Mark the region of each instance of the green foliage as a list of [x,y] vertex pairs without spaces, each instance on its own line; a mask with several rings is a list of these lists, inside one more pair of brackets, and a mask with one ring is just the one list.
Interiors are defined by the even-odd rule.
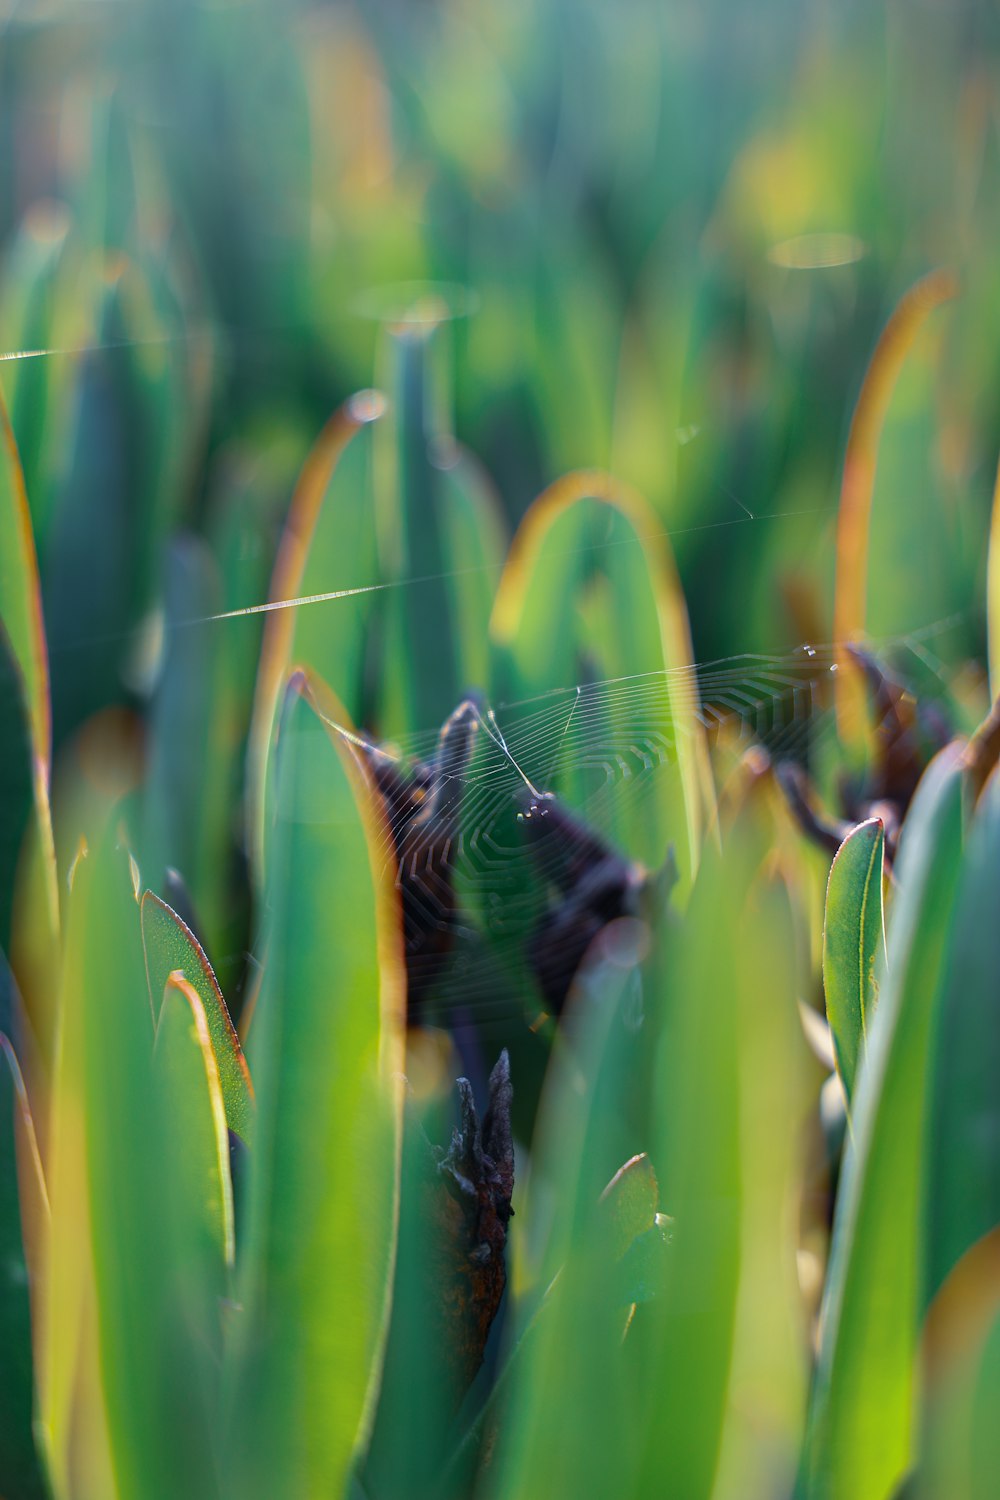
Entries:
[[151,891],[147,890],[141,900],[141,925],[151,1005],[155,1023],[158,1027],[166,988],[174,975],[179,973],[197,992],[202,1016],[210,1034],[227,1125],[249,1145],[253,1139],[253,1095],[249,1072],[222,994],[204,952],[193,935],[176,913]]
[[336,742],[293,678],[280,723],[268,888],[268,963],[254,1018],[251,1059],[258,1090],[257,1148],[251,1152],[240,1290],[242,1316],[235,1332],[234,1449],[230,1456],[238,1494],[341,1492],[370,1425],[386,1329],[394,1244],[399,1146],[403,980],[393,901],[375,859],[376,813],[347,748]]
[[[987,715],[979,602],[994,659],[1000,635],[1000,498],[982,578],[996,463],[996,94],[987,18],[975,4],[918,11],[634,2],[624,16],[605,0],[349,4],[127,0],[117,7],[16,7],[0,38],[0,1402],[0,1495],[57,1500],[505,1500],[566,1495],[717,1500],[885,1500],[994,1493],[1000,1377],[999,715]],[[509,1057],[517,1157],[500,1316],[482,1311],[501,1251],[483,1228],[504,1175],[484,1082],[501,1047]],[[468,760],[437,749],[439,730],[462,702]],[[539,962],[563,943],[573,960],[555,997]],[[418,996],[417,964],[442,968]]]
[[825,907],[823,969],[826,1010],[837,1053],[838,1069],[849,1101],[853,1095],[856,1077],[877,1000],[876,967],[884,952],[882,892],[884,844],[884,828],[878,819],[860,825],[848,835],[831,864]]
[[853,1130],[844,1165],[823,1308],[823,1341],[812,1408],[809,1459],[811,1489],[819,1496],[883,1495],[906,1474],[914,1455],[914,1391],[921,1305],[927,1114],[934,1055],[931,1051],[961,861],[963,761],[960,746],[944,752],[925,776],[905,831],[899,871],[900,894],[889,933],[886,969],[853,1110]]

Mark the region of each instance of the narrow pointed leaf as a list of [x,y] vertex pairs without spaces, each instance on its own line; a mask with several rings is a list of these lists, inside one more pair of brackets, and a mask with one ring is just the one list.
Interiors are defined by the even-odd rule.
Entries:
[[872,819],[853,829],[833,859],[827,888],[824,932],[823,973],[827,1015],[836,1048],[838,1069],[850,1102],[877,996],[876,963],[884,961],[882,890],[884,831],[881,819]]
[[[602,473],[581,471],[559,481],[535,501],[515,536],[494,605],[490,631],[498,649],[501,696],[514,699],[565,689],[565,722],[537,741],[524,771],[541,790],[558,789],[636,858],[658,867],[670,842],[676,844],[681,875],[689,878],[697,863],[712,791],[703,729],[698,719],[698,698],[687,613],[668,538],[641,496]],[[593,745],[626,744],[623,773],[633,782],[629,798],[595,800],[593,770],[579,767],[593,757]],[[643,673],[652,696],[644,706],[650,725],[643,744],[637,746],[634,720],[620,693],[603,693],[600,681]]]
[[662,1209],[674,1221],[661,1293],[640,1309],[649,1345],[646,1406],[639,1423],[641,1454],[635,1497],[655,1493],[662,1475],[670,1475],[678,1494],[766,1499],[789,1491],[798,1455],[797,1436],[805,1409],[807,1370],[802,1338],[794,1234],[784,1215],[801,1190],[799,1152],[791,1122],[804,1116],[806,1050],[797,1013],[792,914],[784,882],[769,875],[766,859],[774,830],[758,827],[750,805],[725,837],[722,858],[708,845],[681,931],[666,934],[655,975],[666,1020],[658,1042],[651,1151],[657,1166]]
[[[46,1493],[33,1436],[34,1388],[29,1291],[40,1296],[40,1286],[31,1287],[24,1221],[26,1216],[25,1190],[31,1191],[37,1203],[47,1203],[29,1106],[20,1069],[7,1037],[0,1033],[0,1346],[4,1350],[0,1367],[0,1492],[29,1500],[42,1500]],[[21,1135],[19,1164],[17,1135]]]
[[868,564],[872,503],[880,441],[893,392],[914,341],[930,312],[958,293],[957,277],[949,270],[936,270],[923,277],[902,298],[888,321],[870,361],[851,424],[845,456],[837,528],[837,569],[833,636],[840,649],[835,697],[839,737],[850,750],[863,743],[867,723],[862,674],[846,647],[864,633],[867,613]]
[[[258,1145],[252,1154],[241,1302],[244,1309],[234,1370],[239,1418],[231,1461],[243,1496],[340,1494],[370,1424],[383,1347],[393,1263],[397,1194],[403,994],[401,934],[384,834],[370,788],[342,737],[331,734],[295,680],[280,722],[276,754],[275,826],[268,842],[266,967],[251,1037],[258,1106]],[[344,708],[324,694],[323,715],[344,723]]]
[[977,1240],[1000,1223],[1000,1100],[996,1089],[1000,1059],[1000,1017],[995,999],[1000,957],[1000,773],[992,771],[978,804],[968,844],[955,913],[945,988],[933,1044],[935,1063],[928,1135],[927,1254],[925,1297],[932,1297],[951,1270]]
[[883,1500],[907,1471],[913,1455],[913,1403],[922,1265],[921,1246],[925,1164],[924,1149],[932,1042],[961,862],[964,756],[957,743],[941,753],[927,770],[909,811],[896,870],[898,886],[888,935],[886,971],[854,1102],[853,1127],[840,1186],[822,1317],[822,1343],[810,1415],[807,1466],[809,1500]]
[[219,1266],[234,1262],[235,1243],[227,1126],[218,1068],[204,1006],[194,986],[176,972],[167,979],[156,1032],[155,1059],[165,1112],[172,1126],[171,1175],[171,1221],[174,1240],[186,1239],[188,1251],[214,1250]]
[[182,919],[159,897],[147,890],[143,896],[141,906],[141,925],[151,1003],[158,1018],[165,985],[173,972],[179,971],[194,988],[202,1004],[217,1064],[228,1126],[248,1144],[252,1143],[254,1128],[254,1098],[249,1069],[222,993],[204,951]]
[[0,656],[0,705],[5,725],[0,752],[0,785],[3,791],[3,819],[0,828],[0,941],[7,944],[14,870],[27,832],[34,855],[32,900],[38,904],[32,922],[40,921],[49,945],[58,929],[58,899],[49,797],[51,730],[48,666],[37,558],[20,460],[3,397],[0,392]]
[[43,628],[39,576],[29,509],[18,452],[4,401],[0,398],[0,615],[19,670],[23,679],[35,758],[47,777],[50,757],[50,727],[47,655]]
[[385,400],[375,391],[357,393],[331,416],[305,461],[293,494],[267,598],[272,603],[344,589],[345,598],[268,611],[259,663],[248,757],[248,795],[251,841],[259,879],[263,880],[265,791],[268,764],[283,687],[293,665],[309,669],[331,683],[351,715],[361,710],[361,688],[372,597],[365,592],[377,582],[373,503],[371,499],[372,438],[368,429],[384,415]]
[[653,1227],[658,1204],[658,1186],[655,1172],[647,1156],[643,1153],[633,1157],[618,1170],[601,1195],[603,1209],[617,1256],[623,1255],[636,1238]]

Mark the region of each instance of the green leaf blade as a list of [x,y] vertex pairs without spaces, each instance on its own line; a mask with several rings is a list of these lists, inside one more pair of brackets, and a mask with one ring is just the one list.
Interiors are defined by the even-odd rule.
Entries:
[[1000,1222],[1000,1111],[997,1094],[997,1071],[1000,1066],[1000,1022],[996,1001],[997,976],[1000,971],[1000,926],[996,919],[1000,904],[1000,776],[993,770],[977,806],[963,868],[947,968],[946,983],[934,1039],[935,1065],[928,1134],[927,1257],[924,1298],[929,1301],[971,1246]]
[[145,891],[141,904],[141,926],[151,1004],[158,1020],[164,990],[172,973],[179,970],[194,988],[203,1007],[218,1069],[228,1126],[249,1145],[254,1137],[254,1101],[253,1086],[244,1053],[210,963],[195,936],[169,905],[151,891]]
[[[40,1201],[44,1201],[44,1189],[26,1092],[17,1060],[7,1037],[0,1032],[0,1344],[5,1352],[0,1367],[0,1493],[21,1495],[26,1500],[43,1500],[45,1493],[33,1436],[34,1388],[29,1295],[30,1271],[24,1231],[27,1205],[20,1202],[19,1187],[31,1183]],[[22,1130],[21,1151],[23,1166],[18,1162],[17,1124]]]
[[170,1182],[165,1186],[171,1197],[171,1222],[188,1260],[198,1258],[199,1252],[217,1260],[218,1267],[233,1262],[235,1254],[234,1215],[226,1119],[219,1073],[205,1010],[195,987],[175,973],[167,981],[156,1032],[154,1067],[163,1095],[164,1112],[171,1125]]
[[833,859],[827,889],[824,931],[823,971],[827,1016],[835,1042],[838,1067],[849,1102],[852,1096],[877,995],[875,972],[877,959],[884,956],[882,878],[884,851],[884,829],[880,818],[866,821],[851,831]]
[[38,566],[21,464],[6,405],[0,395],[0,597],[0,616],[23,680],[35,758],[48,774],[51,732],[49,705],[48,662],[44,633]]
[[[384,832],[359,767],[339,737],[332,737],[309,702],[301,678],[290,690],[279,728],[267,898],[270,917],[265,975],[251,1035],[258,1104],[258,1146],[251,1155],[242,1303],[246,1310],[235,1356],[241,1427],[233,1462],[245,1495],[341,1493],[370,1423],[387,1321],[395,1238],[402,1065],[402,947],[390,870],[384,862]],[[344,709],[324,698],[324,715],[343,723]]]
[[809,1500],[883,1500],[911,1465],[913,1449],[913,1405],[921,1272],[920,1242],[930,1045],[961,862],[964,748],[955,743],[940,754],[926,771],[909,811],[896,869],[899,888],[888,933],[886,973],[853,1108],[853,1133],[843,1168],[823,1310],[819,1366],[810,1411],[806,1466]]

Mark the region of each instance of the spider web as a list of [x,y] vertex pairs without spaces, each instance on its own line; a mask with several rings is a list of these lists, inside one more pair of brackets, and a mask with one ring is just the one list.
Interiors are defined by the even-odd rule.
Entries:
[[[616,831],[660,807],[665,772],[676,765],[678,724],[686,714],[709,734],[764,745],[774,759],[807,763],[832,729],[832,679],[838,651],[829,644],[801,646],[776,654],[744,653],[669,673],[657,672],[562,686],[532,698],[478,707],[474,752],[448,776],[447,819],[432,819],[401,848],[412,809],[391,810],[383,854],[403,892],[411,990],[423,988],[444,1011],[459,1005],[479,1014],[537,1009],[538,977],[525,955],[534,937],[543,939],[553,969],[575,968],[580,933],[541,932],[547,913],[571,905],[580,870],[568,873],[567,836],[593,840],[580,866],[589,871],[606,859],[609,879],[626,880],[629,868]],[[393,765],[427,795],[440,727],[431,726],[391,747],[368,745],[368,756]],[[410,578],[393,583],[343,588],[311,597],[264,602],[171,624],[175,629],[309,605],[336,604],[349,597],[430,581]],[[958,623],[953,616],[881,643],[875,649],[882,659],[904,648],[937,680],[944,673],[926,644]],[[124,340],[88,350],[51,348],[0,353],[0,362],[105,351],[110,355],[147,341]],[[577,823],[576,834],[538,838],[525,830],[569,807]],[[51,654],[97,640],[118,641],[118,635],[50,644]],[[151,342],[184,343],[207,336],[208,328]],[[668,859],[669,837],[651,864]]]
[[[828,644],[802,646],[783,654],[743,654],[670,672],[655,672],[559,688],[531,698],[492,706],[469,701],[462,720],[472,745],[467,755],[452,753],[434,776],[440,731],[432,728],[386,747],[347,734],[372,767],[396,778],[418,797],[421,817],[410,802],[388,800],[383,858],[393,867],[403,899],[411,993],[427,994],[440,1011],[501,1017],[520,1007],[529,1018],[547,1009],[537,976],[539,950],[548,969],[570,980],[587,930],[573,909],[578,887],[588,881],[593,911],[615,914],[614,893],[625,895],[646,873],[617,846],[614,830],[654,815],[666,774],[677,762],[679,722],[699,723],[712,739],[765,747],[772,759],[807,764],[833,730],[832,691],[838,649]],[[944,669],[927,644],[958,622],[951,618],[883,643],[875,651],[882,662],[905,652],[940,693]],[[552,830],[540,834],[539,823],[548,816]]]

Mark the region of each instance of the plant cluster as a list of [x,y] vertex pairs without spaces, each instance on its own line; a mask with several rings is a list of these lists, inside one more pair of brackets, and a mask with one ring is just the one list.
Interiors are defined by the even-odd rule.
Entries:
[[[976,6],[924,37],[892,13],[793,28],[777,0],[761,20],[636,0],[630,28],[601,0],[535,2],[288,6],[134,3],[117,19],[19,15],[2,37],[3,230],[0,397],[0,1494],[8,1500],[176,1500],[176,1496],[442,1500],[675,1495],[681,1500],[986,1500],[999,1469],[1000,931],[1000,502],[985,546],[996,433],[993,89]],[[700,664],[744,644],[823,639],[795,653]],[[985,571],[988,679],[975,607]]]

